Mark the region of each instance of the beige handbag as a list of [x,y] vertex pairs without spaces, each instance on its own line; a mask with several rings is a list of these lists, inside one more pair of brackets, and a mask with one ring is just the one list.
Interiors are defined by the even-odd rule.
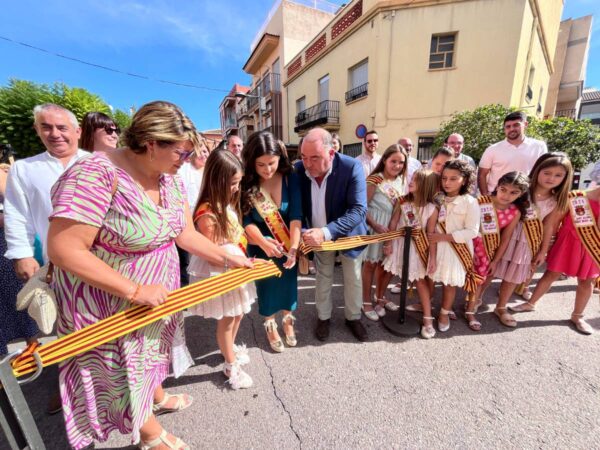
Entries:
[[35,320],[40,330],[45,334],[50,334],[52,331],[57,318],[57,303],[54,291],[50,285],[52,278],[54,267],[52,263],[49,263],[40,268],[27,282],[17,295],[16,308],[21,311],[27,309],[28,314]]

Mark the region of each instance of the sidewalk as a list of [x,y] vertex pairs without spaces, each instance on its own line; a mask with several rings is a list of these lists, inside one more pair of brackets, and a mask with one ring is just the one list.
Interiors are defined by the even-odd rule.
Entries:
[[[235,392],[226,387],[215,339],[215,322],[196,317],[186,317],[187,342],[196,364],[180,379],[169,379],[166,385],[169,392],[186,392],[194,396],[195,402],[188,410],[159,418],[165,428],[188,443],[193,449],[216,448],[252,449],[336,448],[600,448],[600,320],[598,296],[594,296],[587,309],[588,320],[598,333],[591,336],[581,336],[568,323],[574,298],[575,280],[559,281],[543,300],[536,312],[516,315],[519,325],[516,329],[503,328],[491,311],[498,284],[492,285],[478,317],[484,326],[479,334],[469,330],[462,315],[462,297],[455,304],[458,320],[452,322],[450,331],[428,341],[418,337],[403,339],[389,334],[381,324],[362,319],[369,332],[370,342],[360,344],[344,326],[341,271],[336,267],[336,283],[333,290],[336,307],[332,321],[332,333],[328,342],[322,344],[312,335],[316,317],[314,305],[314,278],[301,277],[297,329],[299,346],[278,354],[271,353],[260,318],[255,311],[242,321],[239,341],[248,344],[252,361],[246,369],[256,382],[253,388]],[[51,367],[40,379],[24,388],[48,449],[67,449],[62,416],[45,416],[44,409],[50,393],[56,389],[57,370]],[[108,442],[95,446],[104,449],[131,448],[128,437],[113,434]],[[6,443],[0,435],[0,449],[6,448]]]

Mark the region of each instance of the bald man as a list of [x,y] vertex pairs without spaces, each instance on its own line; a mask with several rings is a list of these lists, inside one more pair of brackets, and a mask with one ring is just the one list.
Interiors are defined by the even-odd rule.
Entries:
[[413,175],[416,171],[422,168],[422,165],[420,161],[412,156],[413,144],[411,139],[407,137],[402,137],[396,142],[400,145],[406,150],[409,157],[408,159],[407,176],[407,182],[410,183]]
[[236,135],[233,135],[228,138],[227,149],[241,160],[241,158],[243,147],[243,142],[241,138]]
[[476,169],[477,167],[475,161],[469,156],[463,153],[464,143],[464,137],[458,133],[453,133],[446,138],[445,143],[447,146],[453,150],[456,159],[462,160],[466,162],[471,166]]
[[[304,137],[300,151],[302,160],[295,165],[301,185],[303,212],[303,222],[308,229],[303,234],[303,241],[309,245],[318,245],[325,241],[334,240],[344,237],[367,234],[366,221],[367,204],[365,175],[360,161],[337,152],[333,149],[331,133],[321,128],[315,128]],[[362,342],[368,339],[367,332],[361,322],[362,290],[361,266],[364,246],[358,248],[342,251],[341,256],[344,280],[344,295],[346,324],[356,339]],[[324,342],[329,336],[330,320],[333,308],[331,297],[335,259],[335,252],[315,252],[317,263],[315,299],[318,317],[315,337]]]

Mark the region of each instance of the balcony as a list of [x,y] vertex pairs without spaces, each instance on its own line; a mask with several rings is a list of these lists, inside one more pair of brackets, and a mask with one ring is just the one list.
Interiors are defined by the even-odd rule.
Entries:
[[557,110],[555,113],[555,117],[564,117],[572,119],[577,119],[577,110],[575,109],[565,109],[563,110]]
[[296,127],[294,129],[295,133],[320,125],[327,129],[339,129],[339,101],[325,100],[298,113],[295,118]]
[[233,117],[226,117],[223,123],[225,129],[232,128],[237,128],[238,124],[237,125],[237,120]]
[[345,97],[346,103],[349,103],[356,100],[366,96],[368,95],[368,83],[364,84],[350,90],[345,93]]
[[284,127],[275,125],[276,126],[270,125],[272,126],[265,127],[262,131],[267,131],[273,134],[275,138],[281,140],[283,133],[282,134],[283,128]]

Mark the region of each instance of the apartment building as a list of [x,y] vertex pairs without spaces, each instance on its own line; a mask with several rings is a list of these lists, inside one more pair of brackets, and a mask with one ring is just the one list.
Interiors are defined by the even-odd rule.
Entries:
[[366,129],[377,129],[383,149],[402,136],[410,136],[419,147],[419,158],[426,158],[441,122],[450,118],[453,113],[492,103],[517,106],[541,117],[544,112],[539,105],[545,105],[551,75],[555,72],[554,58],[564,0],[352,0],[284,66],[284,92],[287,98],[287,120],[284,131],[293,145],[311,128],[318,125],[339,133],[344,144],[344,152],[355,155],[361,152],[361,137]]

